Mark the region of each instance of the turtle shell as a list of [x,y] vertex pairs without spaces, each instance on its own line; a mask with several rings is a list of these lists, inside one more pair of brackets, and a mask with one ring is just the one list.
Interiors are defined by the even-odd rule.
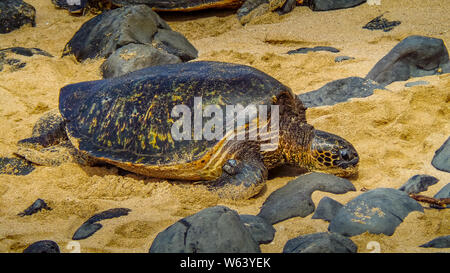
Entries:
[[153,9],[159,11],[192,11],[205,9],[212,8],[239,8],[243,4],[244,0],[163,0],[165,1],[159,0],[112,0],[112,3],[117,6],[123,6],[130,5],[143,4],[147,5]]
[[[203,109],[209,105],[218,105],[225,115],[227,105],[272,105],[282,93],[292,100],[296,97],[289,88],[270,76],[252,67],[228,63],[201,61],[150,67],[116,78],[72,84],[62,88],[60,92],[59,109],[66,123],[66,130],[70,139],[75,147],[89,155],[122,166],[132,166],[132,172],[142,167],[156,165],[177,165],[179,169],[181,165],[201,160],[205,162],[205,156],[211,157],[217,144],[224,140],[195,140],[194,129],[189,129],[193,140],[175,140],[170,129],[178,119],[171,116],[172,110],[176,105],[183,105],[191,109],[191,123],[193,127],[195,97],[201,97]],[[212,118],[203,117],[203,125]],[[223,126],[223,135],[227,134]],[[304,109],[302,114],[304,119]]]

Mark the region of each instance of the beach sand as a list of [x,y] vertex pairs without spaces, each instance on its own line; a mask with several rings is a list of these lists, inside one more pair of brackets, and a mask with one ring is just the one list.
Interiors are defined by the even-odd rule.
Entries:
[[[382,2],[381,6],[361,5],[355,8],[325,12],[313,12],[307,7],[297,7],[287,15],[267,14],[245,26],[240,25],[233,11],[215,11],[162,15],[173,29],[184,34],[199,51],[199,60],[225,61],[253,66],[269,74],[288,86],[297,94],[314,90],[333,80],[351,76],[365,77],[372,67],[400,41],[410,35],[423,35],[442,39],[450,47],[450,6],[443,1],[396,0]],[[266,189],[253,199],[237,201],[219,199],[199,186],[188,183],[173,183],[132,174],[120,175],[116,167],[87,167],[69,163],[56,167],[40,167],[27,176],[0,175],[0,252],[19,252],[35,241],[47,239],[58,243],[62,252],[69,252],[72,235],[81,224],[94,214],[110,208],[122,207],[132,209],[128,216],[101,221],[103,227],[92,236],[80,241],[81,252],[147,252],[156,235],[178,220],[213,205],[225,205],[242,214],[257,214],[264,200],[274,191],[293,179],[282,172],[268,181]],[[437,177],[440,181],[429,188],[425,195],[432,196],[450,181],[450,174],[436,169],[430,164],[434,154],[450,134],[450,74],[420,78],[431,84],[408,88],[404,87],[405,82],[396,82],[367,98],[355,99],[334,106],[320,107],[306,110],[308,122],[317,128],[337,134],[349,140],[359,152],[361,158],[359,176],[351,181],[358,191],[341,195],[319,192],[313,193],[312,198],[316,205],[326,195],[344,204],[360,194],[362,190],[383,187],[398,188],[414,174],[427,174]],[[10,33],[0,35],[0,48],[18,46],[39,48],[54,54],[54,59],[43,56],[21,57],[28,64],[25,68],[15,72],[0,71],[0,156],[10,156],[16,151],[16,141],[30,136],[33,125],[44,112],[57,107],[60,88],[71,83],[100,79],[99,67],[104,60],[96,60],[78,64],[74,57],[59,58],[65,45],[82,24],[94,16],[75,17],[53,7],[50,0],[26,0],[37,9],[36,28],[26,26]],[[379,242],[381,252],[448,252],[449,249],[420,248],[419,246],[437,237],[450,234],[450,210],[425,209],[425,213],[415,212],[408,215],[392,236],[364,234],[350,238],[358,245],[358,252],[370,252],[369,241]],[[327,231],[328,222],[311,219],[311,215],[304,218],[296,217],[274,225],[276,232],[273,242],[261,246],[262,252],[281,252],[286,241],[303,234]],[[400,20],[401,24],[389,32],[365,30],[361,27],[383,12],[389,20]],[[341,53],[318,52],[305,54],[287,55],[287,51],[301,47],[310,47],[319,45],[337,47]],[[16,216],[38,198],[44,199],[52,209],[23,217]],[[354,60],[335,63],[334,58],[341,55],[352,56]]]

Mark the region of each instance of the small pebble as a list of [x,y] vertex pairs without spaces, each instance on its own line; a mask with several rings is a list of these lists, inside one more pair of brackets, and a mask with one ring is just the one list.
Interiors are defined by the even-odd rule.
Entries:
[[24,216],[28,216],[38,212],[43,209],[50,210],[52,210],[46,203],[45,201],[41,199],[37,199],[34,203],[22,212],[17,215],[22,217]]

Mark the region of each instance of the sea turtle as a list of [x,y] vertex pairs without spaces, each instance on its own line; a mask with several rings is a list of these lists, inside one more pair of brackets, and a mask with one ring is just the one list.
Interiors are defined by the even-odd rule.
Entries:
[[[260,191],[267,177],[268,170],[280,165],[287,164],[308,170],[318,170],[342,176],[351,176],[357,172],[359,157],[354,147],[347,141],[336,135],[315,129],[306,122],[305,108],[300,100],[289,88],[270,76],[254,68],[245,65],[208,61],[198,61],[185,63],[156,66],[142,69],[116,78],[72,84],[61,88],[59,98],[59,111],[48,112],[35,126],[33,137],[19,141],[18,154],[33,162],[46,165],[56,165],[73,157],[79,162],[86,164],[104,162],[135,173],[157,178],[207,182],[208,187],[218,191],[220,195],[235,198],[249,198]],[[245,111],[247,118],[241,123],[237,122]],[[260,112],[256,115],[248,109],[256,109]],[[259,109],[270,109],[265,114]],[[251,135],[257,131],[259,135]]]
[[[238,12],[238,18],[251,17],[258,16],[269,11],[273,11],[278,10],[280,14],[288,13],[294,8],[295,4],[302,4],[305,0],[164,0],[166,1],[158,0],[52,0],[53,4],[59,8],[67,9],[70,13],[75,14],[84,13],[85,10],[89,9],[97,12],[123,6],[143,4],[150,6],[154,11],[177,11],[186,12],[209,9],[236,9],[241,8]],[[248,22],[247,18],[243,21]]]

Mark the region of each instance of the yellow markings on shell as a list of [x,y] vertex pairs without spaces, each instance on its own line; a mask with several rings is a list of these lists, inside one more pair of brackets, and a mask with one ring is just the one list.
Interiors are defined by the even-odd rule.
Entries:
[[137,159],[135,163],[139,164],[140,163],[146,158],[144,157],[139,158],[138,161]]
[[97,118],[95,117],[93,117],[90,125],[89,128],[88,132],[91,134],[97,125]]
[[147,110],[145,115],[144,116],[144,120],[148,120],[152,115],[152,111],[151,113],[152,108],[156,105],[157,101],[158,95],[155,95],[153,99],[151,104]]
[[182,101],[183,100],[182,96],[176,95],[172,95],[172,101]]
[[158,149],[159,151],[160,147],[157,144],[156,142],[157,138],[157,134],[152,131],[150,131],[148,136],[149,140],[149,144],[151,144],[153,148]]

